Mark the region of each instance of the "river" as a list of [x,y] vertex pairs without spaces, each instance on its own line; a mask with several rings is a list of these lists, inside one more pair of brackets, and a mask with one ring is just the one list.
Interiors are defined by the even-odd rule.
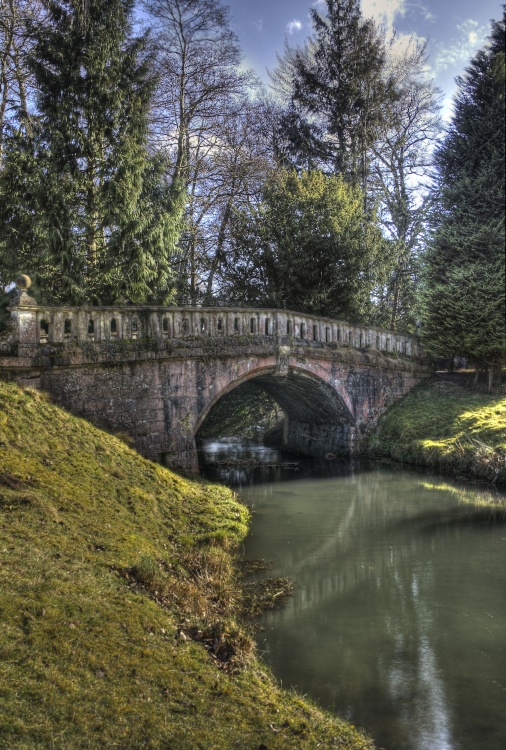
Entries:
[[[254,510],[250,535],[244,544],[244,556],[270,560],[269,576],[289,576],[298,586],[286,605],[263,616],[258,648],[286,688],[292,686],[372,735],[378,748],[389,750],[502,750],[506,745],[506,542],[505,513],[492,510],[488,503],[494,497],[487,491],[461,486],[442,478],[397,468],[355,467],[346,463],[301,461],[296,469],[273,466],[279,459],[276,453],[260,446],[244,446],[235,441],[208,442],[204,445],[203,462],[214,462],[219,467],[203,469],[204,474],[237,487],[242,500]],[[250,469],[245,464],[252,458],[263,463],[263,468]],[[231,456],[239,463],[231,468],[219,464]]]

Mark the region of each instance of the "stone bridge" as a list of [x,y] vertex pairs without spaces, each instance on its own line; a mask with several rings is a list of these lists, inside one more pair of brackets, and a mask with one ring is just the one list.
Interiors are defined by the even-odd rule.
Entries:
[[388,406],[407,393],[415,385],[432,374],[417,337],[284,310],[231,308],[179,308],[150,306],[62,307],[40,305],[26,293],[27,283],[18,282],[18,294],[10,308],[10,325],[0,337],[0,377],[47,391],[56,401],[72,412],[114,432],[127,433],[144,456],[186,473],[198,472],[195,437],[209,412],[222,396],[247,381],[268,393],[285,412],[283,448],[304,455],[359,452],[362,440]]

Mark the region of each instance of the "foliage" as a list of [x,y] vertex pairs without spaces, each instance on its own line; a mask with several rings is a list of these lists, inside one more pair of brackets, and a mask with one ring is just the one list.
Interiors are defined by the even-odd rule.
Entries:
[[235,217],[232,249],[224,275],[229,299],[239,302],[291,309],[313,314],[340,317],[350,320],[365,319],[371,311],[370,293],[382,270],[384,241],[376,224],[364,214],[362,191],[346,184],[341,177],[329,177],[318,171],[304,172],[299,176],[294,172],[277,171],[267,183],[262,202],[249,213],[240,213]]
[[2,279],[9,279],[21,270],[32,277],[41,301],[76,303],[139,302],[168,299],[171,276],[170,256],[177,239],[181,209],[181,190],[176,183],[171,192],[164,179],[164,165],[160,158],[150,158],[147,148],[147,120],[154,84],[150,60],[146,53],[147,37],[131,38],[132,0],[112,0],[105,5],[97,0],[44,0],[49,14],[44,24],[33,28],[34,47],[29,59],[37,90],[37,115],[30,122],[25,118],[6,140],[4,162],[0,183],[0,263]]
[[178,290],[181,297],[195,301],[203,296],[212,297],[214,277],[221,264],[232,204],[240,205],[244,192],[250,192],[249,181],[253,181],[264,160],[258,139],[252,135],[252,112],[256,109],[249,92],[254,78],[241,68],[241,53],[236,35],[230,28],[229,9],[217,0],[145,0],[144,5],[155,30],[156,66],[158,77],[154,106],[151,116],[152,136],[165,151],[171,178],[181,181],[187,191],[185,231],[181,237],[178,249]]
[[370,149],[375,139],[378,128],[385,118],[385,105],[393,95],[393,81],[385,76],[385,51],[383,38],[373,22],[362,18],[359,0],[326,0],[327,16],[322,16],[315,7],[310,11],[315,37],[305,50],[298,51],[287,60],[292,72],[292,94],[290,107],[281,122],[281,128],[286,131],[288,153],[293,155],[297,165],[308,167],[326,167],[336,174],[341,174],[354,185],[359,184],[365,190],[370,160]]
[[426,79],[426,47],[415,40],[387,36],[372,20],[362,18],[357,0],[328,0],[326,17],[317,8],[311,11],[315,34],[302,47],[292,48],[285,44],[285,51],[271,77],[279,111],[273,146],[276,157],[281,164],[322,169],[326,174],[341,174],[345,181],[362,186],[366,209],[377,208],[379,222],[388,241],[384,246],[382,281],[373,292],[375,302],[371,319],[375,324],[393,329],[415,330],[420,248],[432,199],[428,191],[427,179],[433,147],[440,133],[439,94],[433,82]]
[[[265,667],[252,657],[250,635],[239,617],[242,595],[231,553],[247,532],[248,513],[227,489],[204,483],[190,482],[140,457],[121,441],[51,405],[41,393],[0,382],[0,542],[2,550],[2,627],[0,633],[0,746],[16,750],[47,747],[78,750],[109,747],[192,750],[196,747],[255,750],[262,744],[274,749],[341,746],[344,750],[369,750],[373,744],[351,727],[291,692],[281,690]],[[232,668],[242,657],[243,669]]]
[[199,439],[236,436],[248,438],[261,438],[263,434],[276,426],[284,418],[284,413],[272,398],[259,387],[252,380],[245,383],[221,397],[206,418],[198,434]]
[[429,467],[463,477],[506,484],[506,400],[504,393],[491,395],[476,392],[455,380],[450,380],[437,377],[427,383],[418,387],[399,403],[393,406],[381,420],[369,443],[369,452],[374,455],[389,456],[397,460]]
[[436,195],[439,205],[433,216],[433,233],[425,260],[426,272],[426,289],[424,299],[424,330],[427,347],[434,353],[446,356],[466,356],[478,364],[493,367],[504,361],[505,327],[505,233],[504,229],[505,175],[505,18],[503,13],[503,20],[494,23],[489,43],[475,55],[463,78],[459,78],[452,123],[444,142],[436,155],[437,178]]

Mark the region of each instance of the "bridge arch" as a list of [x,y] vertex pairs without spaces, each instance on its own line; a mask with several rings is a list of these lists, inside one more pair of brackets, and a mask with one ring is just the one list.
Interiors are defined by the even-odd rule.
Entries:
[[289,367],[286,372],[280,373],[275,365],[260,367],[242,374],[230,381],[211,397],[209,401],[203,408],[195,424],[194,432],[195,438],[213,409],[224,396],[247,384],[252,387],[268,394],[279,406],[285,414],[283,442],[285,449],[308,455],[320,455],[335,450],[348,452],[350,437],[354,433],[355,422],[352,403],[350,397],[340,382],[335,380],[330,383],[320,376],[301,367]]

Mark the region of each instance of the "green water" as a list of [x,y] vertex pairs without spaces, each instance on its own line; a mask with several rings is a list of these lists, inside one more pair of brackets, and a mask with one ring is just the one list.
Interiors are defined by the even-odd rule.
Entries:
[[322,470],[339,476],[307,476],[308,472],[274,472],[277,481],[269,481],[265,470],[258,479],[242,468],[223,478],[241,484],[240,497],[256,511],[243,554],[271,560],[270,576],[290,576],[299,587],[285,608],[270,612],[262,618],[263,631],[258,636],[259,649],[285,687],[293,686],[372,734],[378,747],[388,750],[502,750],[506,743],[506,516],[481,505],[491,495],[472,489],[463,489],[445,480],[401,470],[377,469],[356,471],[328,466]]

